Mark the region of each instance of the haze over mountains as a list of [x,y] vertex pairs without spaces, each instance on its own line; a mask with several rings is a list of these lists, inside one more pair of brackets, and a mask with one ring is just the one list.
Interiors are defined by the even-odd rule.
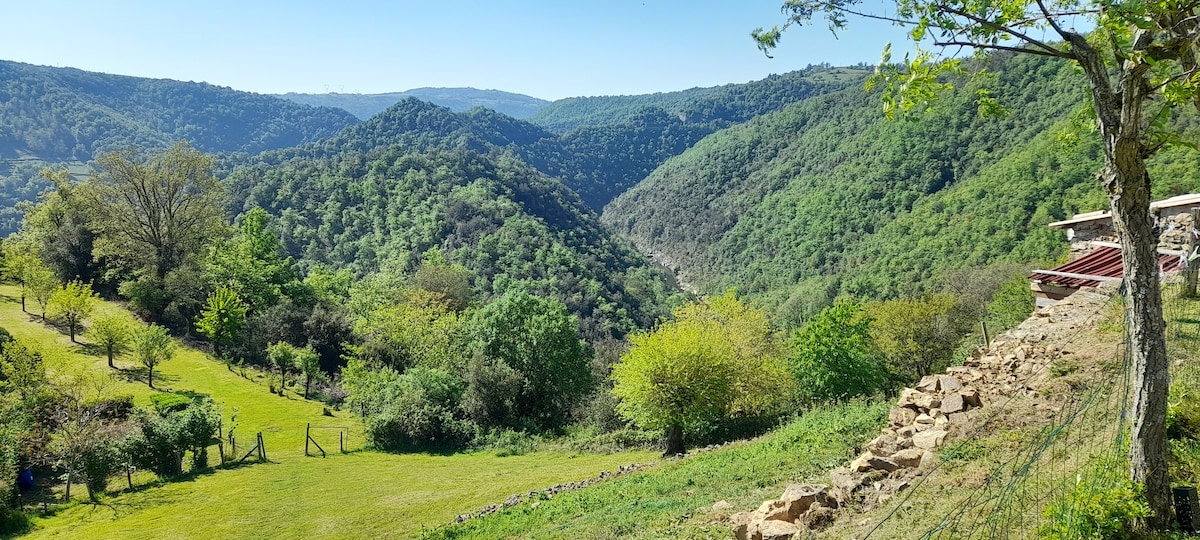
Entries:
[[[222,156],[237,213],[258,204],[275,215],[290,254],[302,260],[348,266],[363,274],[390,263],[413,265],[422,251],[435,246],[479,273],[481,288],[534,287],[561,296],[601,335],[648,324],[662,310],[648,306],[670,294],[643,256],[653,257],[705,293],[734,287],[774,309],[780,321],[797,321],[840,294],[883,297],[929,290],[948,269],[1002,261],[1031,262],[1059,257],[1065,244],[1043,224],[1103,204],[1091,175],[1100,159],[1090,137],[1071,137],[1085,111],[1074,71],[1039,59],[994,55],[989,64],[995,80],[960,84],[934,111],[895,123],[882,118],[877,98],[862,89],[869,68],[818,66],[749,83],[637,96],[570,98],[551,103],[513,94],[465,89],[421,89],[404,94],[287,96],[325,105],[338,104],[361,116],[395,97],[408,96],[362,121],[344,111],[202,84],[125,77],[0,62],[0,157],[8,159],[0,177],[9,206],[37,192],[36,166],[13,157],[87,161],[98,153],[128,144],[160,148],[179,138]],[[1192,150],[1174,149],[1155,158],[1162,196],[1200,188],[1200,161]],[[1002,120],[979,118],[974,100],[983,84],[1012,112]],[[410,95],[457,102],[446,108]]]
[[336,107],[348,111],[361,120],[366,120],[405,99],[411,97],[449,108],[458,113],[477,107],[484,107],[518,119],[527,119],[551,102],[530,96],[497,90],[484,90],[472,88],[426,88],[413,89],[401,92],[373,94],[335,93],[288,93],[275,96],[298,103],[316,106]]

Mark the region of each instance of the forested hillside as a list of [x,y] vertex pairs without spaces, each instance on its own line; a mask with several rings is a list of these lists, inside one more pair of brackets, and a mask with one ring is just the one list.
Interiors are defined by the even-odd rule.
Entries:
[[[811,311],[810,301],[829,302],[838,292],[868,297],[885,297],[927,291],[945,268],[981,265],[1000,260],[1035,261],[1056,258],[1065,252],[1065,242],[1043,225],[1104,204],[1092,175],[1100,161],[1091,133],[1072,135],[1088,123],[1078,74],[1067,66],[1038,59],[997,55],[990,60],[991,80],[963,84],[930,111],[895,122],[884,119],[878,95],[867,94],[860,86],[813,98],[712,135],[665,164],[606,208],[603,221],[707,292],[734,286],[744,293],[767,297],[772,305]],[[1159,160],[1173,163],[1170,178],[1161,177],[1163,196],[1200,187],[1200,173],[1179,161],[1196,163],[1196,153],[1176,150]],[[983,118],[977,111],[977,91],[986,87],[1011,110],[1003,119]],[[1070,147],[1059,143],[1065,138],[1084,141]],[[1072,115],[1084,114],[1082,122],[1071,122]]]
[[477,107],[487,108],[515,118],[527,119],[551,102],[529,96],[496,90],[483,90],[472,88],[417,88],[401,92],[374,94],[360,94],[326,93],[320,94],[290,93],[277,95],[282,98],[299,103],[315,106],[336,107],[350,112],[364,121],[407,98],[412,97],[461,112]]
[[305,106],[273,97],[249,93],[206,84],[124,76],[0,61],[0,160],[29,155],[49,160],[91,160],[96,153],[129,146],[162,148],[183,139],[205,152],[259,152],[326,138],[357,121],[351,114],[337,109]]
[[718,127],[725,127],[777,109],[790,103],[859,81],[871,71],[868,67],[835,67],[821,65],[745,83],[641,95],[623,96],[576,97],[555,101],[530,118],[531,122],[557,132],[565,132],[582,127],[621,123],[639,116],[645,108],[656,109],[678,117],[681,121],[693,123],[717,123]]
[[[362,274],[390,265],[408,271],[417,268],[426,252],[436,247],[451,262],[463,265],[474,278],[473,288],[490,298],[515,290],[560,299],[580,320],[582,334],[590,339],[620,336],[665,315],[671,291],[661,273],[651,268],[645,259],[601,227],[598,218],[571,190],[508,155],[484,155],[469,149],[419,151],[399,144],[366,152],[350,150],[325,157],[295,157],[276,164],[262,163],[237,169],[228,178],[237,204],[246,207],[257,205],[276,215],[284,249],[298,259],[351,268]],[[343,144],[351,148],[362,144],[342,138]]]

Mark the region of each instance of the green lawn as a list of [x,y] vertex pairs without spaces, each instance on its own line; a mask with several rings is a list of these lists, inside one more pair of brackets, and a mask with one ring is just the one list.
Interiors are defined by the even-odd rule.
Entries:
[[[305,424],[346,427],[351,449],[362,447],[361,422],[343,411],[324,416],[321,404],[290,393],[286,398],[270,394],[262,376],[242,377],[196,349],[181,346],[176,357],[155,372],[156,389],[210,395],[223,409],[226,419],[237,408],[239,447],[262,431],[271,463],[224,469],[172,483],[140,485],[135,491],[111,494],[99,506],[81,502],[87,490],[77,485],[77,502],[50,516],[34,517],[36,528],[27,538],[313,538],[407,538],[485,505],[499,503],[510,495],[592,477],[623,464],[654,461],[654,453],[639,452],[605,455],[581,455],[547,452],[501,458],[488,453],[446,455],[390,454],[365,450],[343,455],[336,452],[338,434],[332,430],[315,432],[330,455],[327,459],[303,456]],[[21,312],[17,288],[0,286],[0,326],[41,351],[55,377],[77,377],[111,373],[101,352],[88,346],[72,344],[64,332],[42,324],[38,318]],[[119,359],[117,377],[102,385],[107,394],[130,394],[143,406],[152,393],[130,359]],[[102,302],[99,312],[117,312],[120,307]],[[31,299],[29,310],[39,311]]]
[[[845,463],[865,441],[877,435],[885,421],[891,402],[852,403],[815,410],[766,435],[750,441],[743,441],[638,474],[618,478],[587,489],[566,493],[547,500],[524,504],[459,525],[445,525],[422,535],[425,540],[522,538],[527,539],[723,539],[732,537],[726,519],[732,512],[755,509],[765,500],[779,497],[788,482],[829,482],[824,472]],[[731,510],[713,511],[713,503],[722,499],[733,505]]]

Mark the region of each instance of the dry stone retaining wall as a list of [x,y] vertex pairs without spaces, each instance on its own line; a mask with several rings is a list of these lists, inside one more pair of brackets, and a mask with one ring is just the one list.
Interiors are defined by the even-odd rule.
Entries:
[[828,484],[789,484],[780,498],[763,502],[756,510],[734,514],[730,519],[733,535],[740,540],[787,540],[802,532],[819,529],[836,518],[839,509],[852,507],[865,511],[877,507],[910,486],[937,463],[937,449],[980,428],[992,414],[1019,400],[1022,415],[1030,422],[1046,421],[1061,409],[1062,393],[1055,393],[1049,370],[1050,362],[1073,355],[1074,340],[1091,327],[1097,313],[1108,301],[1110,296],[1086,290],[1038,311],[1016,328],[996,338],[988,349],[979,349],[961,366],[949,367],[944,374],[925,376],[915,387],[903,389],[882,433],[863,447],[861,454],[847,465],[830,471]]

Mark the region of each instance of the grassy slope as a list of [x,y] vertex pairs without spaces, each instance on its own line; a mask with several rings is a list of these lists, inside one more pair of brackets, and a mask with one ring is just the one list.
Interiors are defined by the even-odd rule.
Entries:
[[765,499],[777,498],[788,482],[823,481],[823,472],[844,463],[858,446],[879,433],[891,403],[853,404],[813,411],[767,435],[679,461],[645,473],[619,478],[599,485],[538,502],[536,508],[528,503],[459,525],[445,526],[424,535],[427,540],[519,538],[603,539],[617,537],[679,539],[729,538],[728,511],[713,511],[714,501],[726,500],[736,509],[754,508]]
[[[155,383],[161,389],[208,394],[221,404],[227,416],[235,406],[239,411],[239,439],[250,440],[255,432],[262,431],[272,463],[220,470],[173,483],[141,485],[135,491],[109,496],[100,507],[80,502],[53,515],[34,519],[38,528],[28,538],[80,538],[290,537],[311,536],[336,538],[411,537],[423,528],[451,521],[455,515],[503,501],[507,496],[597,475],[601,470],[615,470],[619,465],[654,460],[649,452],[602,455],[546,453],[500,458],[488,453],[448,455],[388,454],[364,450],[344,455],[337,454],[336,433],[318,433],[326,450],[335,450],[327,459],[303,457],[304,423],[350,427],[350,449],[362,446],[361,425],[344,411],[332,418],[323,416],[321,404],[291,395],[285,398],[268,394],[265,381],[246,380],[198,351],[183,346],[175,359],[163,365]],[[0,324],[21,340],[36,344],[57,376],[108,372],[104,357],[84,346],[71,344],[66,336],[20,312],[18,289],[0,286]],[[142,381],[117,380],[107,392],[134,395],[138,404],[146,405],[152,392]],[[121,308],[104,302],[99,311],[114,312]],[[118,359],[118,366],[129,368],[132,362]],[[80,500],[86,490],[77,487]]]

